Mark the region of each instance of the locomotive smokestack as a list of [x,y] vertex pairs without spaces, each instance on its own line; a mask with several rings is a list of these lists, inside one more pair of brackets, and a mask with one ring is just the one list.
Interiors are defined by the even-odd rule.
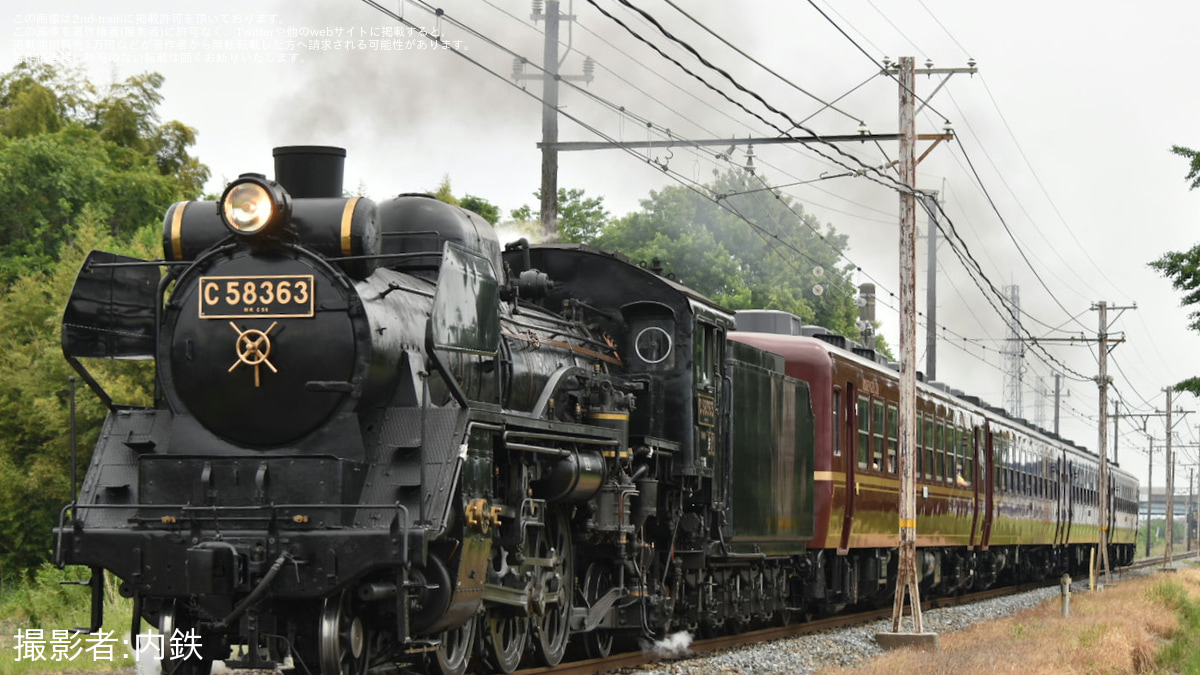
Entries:
[[346,153],[344,148],[325,146],[285,146],[274,148],[275,178],[293,198],[334,198],[342,196],[344,164]]

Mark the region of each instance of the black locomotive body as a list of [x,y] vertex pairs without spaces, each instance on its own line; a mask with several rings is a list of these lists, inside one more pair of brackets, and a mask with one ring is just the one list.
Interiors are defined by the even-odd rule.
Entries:
[[[496,671],[511,671],[526,659],[556,665],[571,641],[593,654],[606,654],[616,639],[783,612],[783,568],[766,573],[761,554],[736,554],[721,541],[729,532],[730,415],[725,333],[733,327],[733,315],[683,286],[613,255],[575,246],[500,246],[492,228],[476,215],[422,195],[404,195],[379,203],[341,196],[341,150],[298,146],[276,149],[277,182],[250,173],[231,183],[220,202],[176,203],[164,217],[164,261],[144,262],[93,252],[80,275],[64,316],[63,353],[111,408],[78,499],[56,533],[59,562],[93,568],[94,620],[99,622],[101,569],[115,573],[136,611],[165,633],[192,630],[200,637],[202,659],[167,660],[168,669],[205,672],[214,658],[258,668],[299,661],[309,672],[358,673],[397,666],[458,674],[476,657]],[[79,360],[83,357],[156,359],[157,402],[151,409],[115,406]],[[788,389],[788,464],[802,490],[811,452],[811,413],[804,384],[756,364],[763,405]],[[811,493],[788,497],[787,527],[767,538],[811,531]]]
[[[143,616],[164,633],[194,631],[201,658],[166,660],[167,670],[206,673],[213,659],[261,669],[287,663],[304,672],[343,675],[406,669],[457,675],[476,662],[493,672],[511,672],[525,662],[557,665],[574,645],[583,655],[604,656],[619,642],[682,630],[718,632],[837,610],[850,603],[887,601],[894,588],[895,557],[882,535],[895,532],[896,513],[882,502],[876,515],[835,504],[839,475],[831,457],[859,457],[849,412],[840,412],[831,373],[849,358],[814,346],[812,338],[734,336],[734,315],[679,283],[615,255],[576,245],[500,245],[493,229],[476,215],[422,195],[403,195],[377,203],[341,196],[342,151],[331,147],[276,148],[276,181],[248,173],[231,183],[219,202],[176,203],[164,217],[163,261],[141,261],[93,252],[80,274],[63,319],[63,353],[110,409],[80,493],[55,532],[58,562],[92,568],[93,626],[101,624],[103,570],[111,570],[134,603],[134,633]],[[144,409],[115,405],[81,363],[83,357],[155,359],[156,403]],[[958,592],[996,579],[947,572],[977,544],[938,539],[946,554],[927,556],[922,585],[936,592]],[[1009,566],[1005,574],[1047,573],[1069,559],[1055,553],[1044,566]],[[890,370],[871,367],[879,391],[892,387]]]

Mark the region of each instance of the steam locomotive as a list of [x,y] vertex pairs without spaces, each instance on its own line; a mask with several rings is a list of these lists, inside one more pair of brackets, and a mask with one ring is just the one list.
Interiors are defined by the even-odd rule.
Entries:
[[[134,600],[133,635],[144,618],[167,636],[191,633],[196,652],[164,655],[164,672],[207,673],[216,658],[243,668],[288,667],[331,675],[408,670],[459,675],[475,662],[494,672],[511,672],[526,662],[555,666],[570,652],[603,657],[622,642],[678,631],[735,631],[890,598],[895,586],[897,375],[874,354],[777,312],[732,313],[671,279],[616,255],[577,245],[500,245],[495,231],[477,215],[423,195],[405,194],[379,202],[342,195],[343,149],[307,145],[275,149],[276,179],[244,173],[217,200],[174,204],[163,219],[163,259],[149,262],[94,251],[83,266],[63,316],[63,349],[68,361],[110,408],[80,493],[55,531],[57,561],[92,568],[93,631],[102,621],[104,569],[119,577],[121,593]],[[1110,520],[1099,522],[1096,456],[961,395],[924,383],[919,392],[919,574],[927,593],[953,593],[1010,579],[1042,577],[1082,565],[1107,526],[1115,561],[1132,558],[1137,483],[1114,469]],[[80,359],[149,357],[158,365],[153,407],[117,406]]]

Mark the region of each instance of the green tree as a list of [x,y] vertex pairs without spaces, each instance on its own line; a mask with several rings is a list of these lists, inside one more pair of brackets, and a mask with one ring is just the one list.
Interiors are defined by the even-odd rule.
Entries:
[[[610,216],[603,203],[603,197],[588,197],[582,188],[558,188],[558,241],[581,243],[593,243],[610,221]],[[540,211],[534,211],[529,205],[523,205],[511,212],[512,219],[519,222],[540,221]],[[540,205],[541,191],[534,191],[534,196]]]
[[459,200],[453,194],[449,177],[446,173],[442,179],[437,188],[430,193],[435,198],[446,203],[454,205],[459,205]]
[[449,175],[443,175],[442,182],[438,184],[437,190],[429,193],[441,201],[449,204],[453,204],[478,214],[485,220],[495,225],[500,219],[500,208],[486,199],[472,195],[464,195],[460,197],[455,197],[454,192],[451,188]]
[[523,222],[530,222],[538,218],[538,214],[532,210],[532,208],[526,204],[510,211],[510,216],[514,221]]
[[500,216],[499,208],[486,199],[472,195],[468,193],[461,197],[456,197],[453,192],[449,175],[444,175],[438,187],[429,194],[441,201],[464,208],[479,215],[493,225],[498,223]]
[[[1186,251],[1172,251],[1149,263],[1151,267],[1169,279],[1175,289],[1182,292],[1181,306],[1192,308],[1188,315],[1190,320],[1189,327],[1200,332],[1200,243]],[[1181,146],[1172,146],[1171,153],[1190,159],[1189,171],[1185,178],[1189,183],[1189,189],[1200,188],[1200,152]],[[1200,376],[1191,376],[1174,385],[1175,390],[1189,391],[1200,398]]]
[[[115,239],[106,227],[107,213],[86,205],[80,215],[73,237],[63,245],[61,259],[42,270],[29,271],[15,280],[0,298],[0,345],[6,356],[0,363],[0,542],[0,564],[7,573],[30,570],[50,556],[52,542],[50,529],[63,505],[70,501],[69,390],[68,377],[73,374],[61,351],[61,314],[79,268],[90,249],[101,249],[143,258],[156,258],[161,250],[161,230],[157,224],[143,227],[128,242]],[[113,398],[120,403],[147,404],[152,401],[153,375],[148,362],[96,361],[87,365]],[[106,411],[98,399],[80,382],[76,398],[80,480],[85,472]]]
[[141,226],[157,220],[170,202],[197,197],[210,171],[187,151],[195,141],[195,130],[175,120],[160,124],[156,108],[161,102],[162,76],[152,73],[132,76],[102,92],[73,70],[36,61],[24,61],[0,77],[0,205],[0,288],[7,285],[25,270],[44,269],[54,260],[62,243],[69,238],[85,207],[90,206],[105,216],[108,229],[117,239],[127,239]]
[[[50,525],[70,498],[68,377],[73,374],[61,353],[60,316],[78,269],[89,250],[102,249],[145,258],[161,257],[161,216],[171,202],[197,197],[209,171],[187,152],[195,140],[195,131],[175,120],[161,124],[157,114],[162,78],[155,74],[137,75],[100,91],[74,70],[27,60],[0,76],[0,272],[0,346],[6,357],[0,360],[0,543],[0,568],[7,574],[30,568],[48,557],[51,549]],[[146,362],[101,361],[88,366],[117,402],[137,404],[150,402],[154,375]],[[81,476],[107,411],[85,387],[79,387],[77,402]]]
[[857,310],[849,265],[839,265],[840,252],[846,249],[847,240],[830,226],[825,227],[786,196],[773,193],[757,178],[730,171],[715,178],[706,195],[683,186],[667,187],[641,202],[642,209],[613,222],[590,242],[602,248],[620,251],[634,260],[649,264],[656,258],[681,281],[732,309],[765,308],[791,312],[807,323],[815,323],[849,336],[857,336]]
[[1186,178],[1190,183],[1190,189],[1195,189],[1200,186],[1200,152],[1183,146],[1172,146],[1171,153],[1187,158],[1191,164]]
[[479,215],[493,225],[497,224],[500,217],[500,212],[499,207],[493,204],[486,199],[469,194],[465,194],[459,201],[460,206]]

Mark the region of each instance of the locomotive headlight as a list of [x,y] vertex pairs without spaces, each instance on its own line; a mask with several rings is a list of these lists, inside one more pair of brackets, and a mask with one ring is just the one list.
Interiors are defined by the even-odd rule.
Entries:
[[277,230],[288,217],[290,209],[290,199],[282,187],[258,174],[245,174],[228,186],[221,198],[221,216],[227,227],[236,234],[244,236],[253,236],[267,233]]

